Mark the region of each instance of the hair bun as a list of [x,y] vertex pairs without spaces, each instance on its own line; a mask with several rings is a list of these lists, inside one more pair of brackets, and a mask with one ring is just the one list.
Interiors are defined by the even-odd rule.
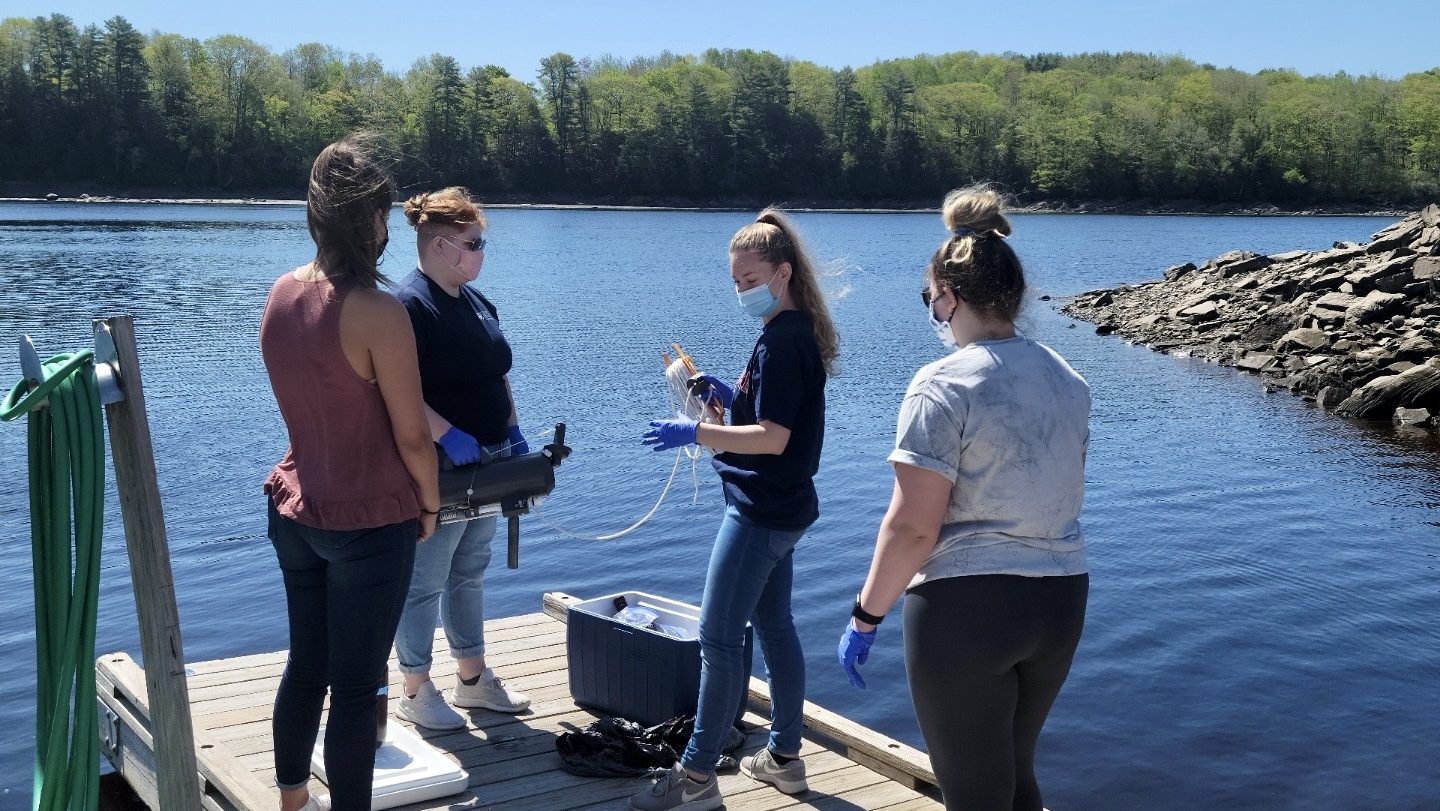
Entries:
[[408,199],[404,205],[404,211],[408,222],[416,229],[426,226],[464,226],[477,223],[485,228],[486,222],[483,213],[467,189],[460,187],[447,187],[442,189],[418,194]]
[[979,184],[952,191],[946,196],[942,205],[942,219],[948,231],[956,238],[971,236],[982,238],[994,233],[1004,237],[1012,232],[1011,226],[1004,213],[1007,202],[1005,195],[989,184]]
[[430,193],[426,192],[409,198],[405,201],[403,210],[407,220],[411,226],[417,228],[428,221],[428,215],[425,209]]

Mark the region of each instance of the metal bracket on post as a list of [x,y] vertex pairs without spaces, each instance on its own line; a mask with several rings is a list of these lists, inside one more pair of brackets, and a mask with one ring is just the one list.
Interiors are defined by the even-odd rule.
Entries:
[[[19,342],[20,363],[24,380],[32,387],[39,387],[44,379],[43,366],[33,343],[28,335],[21,335]],[[36,404],[35,409],[48,407],[48,397]]]
[[[124,392],[121,386],[118,355],[115,343],[108,325],[100,320],[93,323],[94,342],[93,361],[94,372],[102,404],[109,405],[124,401]],[[44,382],[44,367],[29,335],[21,335],[19,342],[20,361],[23,379],[33,388],[38,387]],[[45,408],[48,404],[48,397],[37,402],[35,408]]]
[[125,397],[121,382],[117,349],[109,326],[103,321],[97,320],[93,323],[94,341],[94,370],[102,404],[109,405],[123,401]]
[[113,764],[116,759],[121,746],[120,727],[119,718],[113,711],[97,698],[98,709],[99,741],[102,752]]

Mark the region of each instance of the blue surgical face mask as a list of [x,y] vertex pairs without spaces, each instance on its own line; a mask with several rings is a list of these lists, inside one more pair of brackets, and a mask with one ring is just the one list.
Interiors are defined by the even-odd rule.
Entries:
[[778,275],[778,268],[770,281],[744,291],[737,292],[737,297],[742,307],[748,315],[758,318],[765,318],[773,314],[780,304],[780,300],[771,292],[769,286]]

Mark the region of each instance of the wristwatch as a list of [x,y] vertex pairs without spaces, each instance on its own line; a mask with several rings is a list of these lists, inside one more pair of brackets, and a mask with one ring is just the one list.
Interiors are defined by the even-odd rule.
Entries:
[[870,614],[862,608],[860,595],[857,593],[852,609],[851,616],[856,619],[869,624],[878,626],[884,619],[883,615],[878,616]]

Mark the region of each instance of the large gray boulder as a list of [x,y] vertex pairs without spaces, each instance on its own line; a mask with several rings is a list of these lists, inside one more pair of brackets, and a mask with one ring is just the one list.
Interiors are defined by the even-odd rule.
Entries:
[[1345,310],[1345,322],[1361,325],[1382,320],[1404,309],[1407,299],[1405,295],[1374,290]]
[[1440,358],[1432,358],[1424,364],[1397,375],[1377,377],[1353,392],[1336,410],[1341,415],[1367,419],[1385,418],[1393,414],[1396,408],[1425,408],[1440,411]]

